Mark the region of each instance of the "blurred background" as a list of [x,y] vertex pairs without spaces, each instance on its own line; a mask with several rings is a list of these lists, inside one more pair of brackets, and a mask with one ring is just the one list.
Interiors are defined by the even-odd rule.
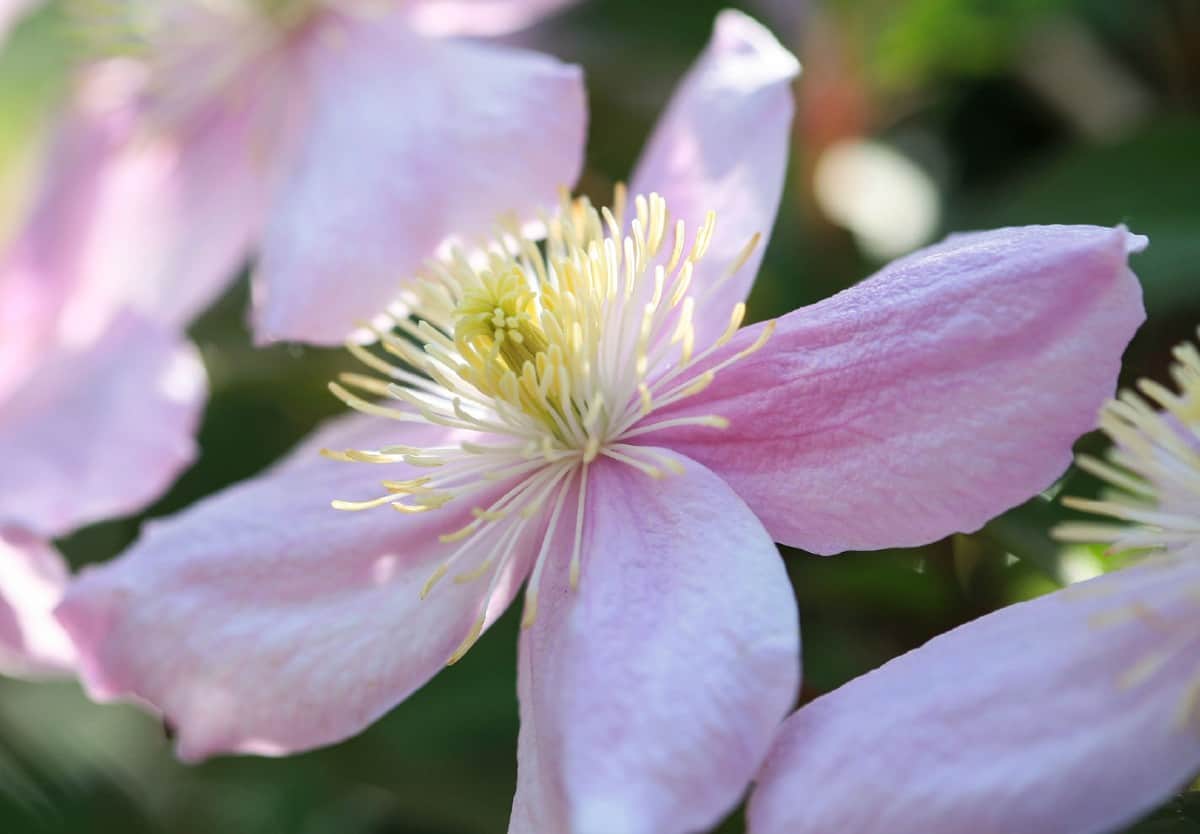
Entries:
[[[1171,345],[1194,335],[1200,320],[1200,3],[1195,0],[775,0],[728,4],[706,0],[591,0],[521,36],[522,42],[586,66],[591,97],[591,145],[580,190],[605,203],[615,180],[627,176],[644,137],[677,79],[704,45],[717,10],[738,5],[766,22],[803,62],[789,186],[750,307],[751,319],[771,317],[838,292],[892,258],[955,230],[1024,223],[1123,223],[1151,238],[1150,250],[1134,258],[1151,318],[1126,354],[1126,383],[1142,375],[1164,379]],[[479,834],[505,830],[515,778],[517,621],[512,611],[467,656],[365,733],[336,747],[283,760],[224,758],[193,768],[175,762],[161,725],[131,708],[91,705],[72,683],[34,684],[0,679],[0,832],[224,832],[378,834]],[[1009,513],[973,536],[957,536],[923,548],[822,558],[794,551],[785,552],[802,615],[806,701],[949,629],[1000,606],[1094,575],[1110,566],[1099,549],[1058,546],[1045,531],[1065,514],[1049,494]],[[75,566],[111,558],[133,540],[144,518],[165,515],[260,470],[340,406],[324,389],[325,380],[353,364],[339,352],[284,346],[255,351],[245,325],[248,294],[245,278],[190,331],[204,354],[212,389],[197,463],[149,513],[84,529],[59,544]],[[19,211],[75,56],[59,10],[52,6],[21,24],[0,56],[0,239]],[[1140,834],[1200,831],[1200,804],[1184,794],[1132,829]],[[1086,496],[1097,489],[1087,476],[1072,472],[1058,489]],[[740,813],[720,830],[742,831]],[[1087,437],[1081,448],[1102,448],[1102,438]]]

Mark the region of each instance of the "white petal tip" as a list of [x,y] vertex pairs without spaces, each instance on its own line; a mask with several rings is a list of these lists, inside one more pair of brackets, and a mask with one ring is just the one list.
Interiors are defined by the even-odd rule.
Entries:
[[788,81],[797,77],[801,70],[801,65],[794,55],[781,45],[775,36],[761,23],[741,11],[727,9],[718,14],[715,25],[713,42],[714,48],[746,60],[738,63],[739,72],[745,72],[747,76],[762,84]]

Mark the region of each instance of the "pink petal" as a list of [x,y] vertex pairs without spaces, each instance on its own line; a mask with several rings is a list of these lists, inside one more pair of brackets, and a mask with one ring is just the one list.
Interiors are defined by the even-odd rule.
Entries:
[[579,590],[569,591],[567,575],[575,518],[560,527],[542,579],[538,618],[521,639],[519,688],[522,719],[518,783],[510,832],[576,834],[692,832],[708,827],[737,802],[797,691],[799,654],[797,612],[781,559],[759,522],[716,475],[688,460],[685,474],[656,481],[622,464],[603,459],[591,466]]
[[[135,116],[133,102],[142,85],[142,78],[128,66],[114,64],[85,77],[79,88],[78,106],[64,114],[47,159],[43,179],[28,216],[0,262],[0,330],[4,335],[4,350],[0,352],[0,397],[13,389],[33,372],[42,355],[59,341],[59,324],[72,296],[91,283],[85,277],[89,270],[103,271],[103,259],[90,257],[92,248],[103,243],[91,229],[104,221],[106,210],[122,211],[133,200],[105,198],[108,191],[126,198],[121,182],[138,178],[121,174],[118,150],[132,133]],[[102,330],[120,298],[106,302],[93,298],[99,308],[85,337]]]
[[65,116],[30,216],[0,268],[1,307],[11,307],[14,294],[56,317],[38,323],[40,327],[99,333],[118,310],[130,306],[161,321],[182,326],[214,299],[235,275],[258,225],[267,164],[260,152],[266,136],[251,96],[216,104],[173,133],[151,131],[139,102],[146,84],[139,67],[117,62],[94,67],[83,80],[72,110]]
[[[718,16],[710,45],[680,85],[643,152],[631,181],[632,194],[656,192],[664,196],[673,219],[684,219],[691,236],[711,210],[718,214],[714,238],[693,279],[697,303],[695,320],[698,344],[710,343],[725,331],[734,305],[746,299],[754,280],[778,209],[784,181],[793,111],[792,82],[800,71],[797,61],[765,28],[741,12],[725,11]],[[755,233],[765,238],[736,275],[725,277]]]
[[[1146,240],[1122,229],[1059,226],[1014,228],[957,237],[897,261],[868,280],[825,301],[782,317],[767,346],[720,375],[705,392],[654,414],[650,420],[715,413],[733,421],[728,430],[692,429],[647,435],[702,462],[725,478],[763,521],[776,540],[819,553],[922,544],[956,531],[970,531],[1050,485],[1069,466],[1072,441],[1094,426],[1099,406],[1113,393],[1123,349],[1143,319],[1139,285],[1126,265],[1127,252],[1142,249]],[[722,355],[747,347],[762,332],[760,325],[742,330]]]
[[73,650],[67,636],[52,615],[69,578],[67,567],[54,548],[28,534],[15,529],[0,530],[0,674],[19,676],[38,676],[66,672],[73,663]]
[[1200,767],[1196,662],[1200,645],[1195,592],[1200,579],[1200,552],[1168,563],[1140,566],[1001,610],[948,633],[800,709],[785,723],[748,809],[752,834],[843,831],[857,834],[999,832],[1030,834],[1093,834],[1122,827],[1184,786]]
[[427,37],[468,36],[496,36],[518,31],[573,4],[579,0],[416,0],[406,4],[403,8],[409,26]]
[[[178,732],[178,754],[189,761],[228,751],[275,755],[331,743],[359,732],[435,674],[463,640],[485,602],[486,580],[458,584],[449,576],[423,601],[418,592],[453,547],[438,541],[438,535],[461,527],[470,516],[470,504],[417,515],[403,515],[385,507],[353,513],[332,509],[332,498],[367,498],[363,490],[382,478],[411,477],[411,466],[371,467],[322,459],[309,444],[278,468],[205,500],[170,519],[148,525],[142,539],[119,560],[82,574],[57,612],[80,651],[81,676],[91,696],[104,700],[131,695],[157,708]],[[356,416],[337,423],[314,441],[335,447],[438,442],[445,432],[403,427],[378,418]],[[489,621],[501,612],[521,578],[518,572],[500,586],[489,610]]]
[[207,392],[204,370],[195,349],[169,329],[129,314],[115,320],[98,342],[60,347],[45,357],[34,375],[4,399],[0,418],[0,526],[19,525],[48,538],[62,534],[86,523],[135,511],[160,495],[195,455],[194,436]]
[[508,211],[527,216],[557,200],[557,189],[572,184],[581,166],[585,119],[584,95],[579,69],[536,54],[481,44],[422,39],[391,23],[373,20],[357,28],[349,28],[314,54],[314,118],[301,144],[293,172],[278,192],[258,271],[256,329],[261,340],[296,339],[325,343],[342,342],[357,325],[381,312],[408,279],[449,235],[476,238],[492,231],[499,217]]

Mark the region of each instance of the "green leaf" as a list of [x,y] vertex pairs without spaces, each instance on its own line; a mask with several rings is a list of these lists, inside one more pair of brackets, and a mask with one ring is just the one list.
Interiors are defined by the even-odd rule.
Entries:
[[1125,834],[1194,834],[1200,830],[1200,791],[1189,791],[1177,797],[1136,825],[1126,830]]

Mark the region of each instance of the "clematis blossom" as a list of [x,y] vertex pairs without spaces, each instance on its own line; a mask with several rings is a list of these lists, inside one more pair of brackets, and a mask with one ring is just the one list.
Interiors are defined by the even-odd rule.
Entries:
[[[856,287],[777,320],[742,328],[745,305],[779,201],[786,163],[796,62],[762,27],[738,12],[724,12],[706,51],[680,84],[630,179],[609,210],[569,199],[545,224],[547,239],[538,246],[510,222],[485,250],[462,249],[427,264],[407,299],[412,314],[376,324],[381,350],[349,345],[373,374],[349,374],[332,390],[362,414],[336,421],[271,471],[151,527],[128,554],[81,577],[56,613],[78,647],[85,686],[99,700],[132,696],[159,709],[176,729],[178,752],[187,760],[225,752],[281,754],[333,742],[358,732],[467,650],[525,586],[518,676],[521,722],[511,832],[686,832],[704,829],[737,803],[795,697],[799,678],[798,612],[774,541],[822,552],[913,544],[969,529],[1049,485],[1069,463],[1071,444],[1113,389],[1122,350],[1142,317],[1139,287],[1125,262],[1142,241],[1119,228],[1029,227],[962,236],[898,261]],[[387,479],[375,495],[366,492],[363,462],[378,466]]]
[[1103,500],[1068,499],[1073,506],[1115,521],[1070,522],[1057,531],[1065,540],[1109,542],[1114,550],[1151,551],[1132,566],[999,611],[954,630],[803,707],[784,724],[749,805],[751,834],[798,834],[821,831],[892,832],[1018,831],[1033,834],[1095,834],[1118,830],[1160,804],[1200,772],[1200,496],[1200,352],[1192,345],[1181,345],[1172,372],[1177,392],[1149,379],[1104,407],[1100,425],[1113,441],[1108,461],[1082,455],[1079,464],[1111,484],[1115,494]]
[[[70,242],[69,250],[36,263],[44,281],[75,280],[62,272],[83,271],[144,307],[167,308],[172,317],[188,320],[220,294],[252,251],[259,254],[254,279],[254,322],[258,338],[340,342],[352,327],[392,301],[396,274],[411,274],[451,233],[468,238],[485,233],[498,213],[530,214],[554,202],[559,184],[574,181],[580,167],[586,115],[580,70],[539,54],[459,37],[508,33],[567,3],[561,0],[119,0],[108,3],[77,2],[69,8],[86,55],[76,95],[62,121],[59,144],[68,149],[45,179],[26,237]],[[95,90],[105,86],[104,107]]]

